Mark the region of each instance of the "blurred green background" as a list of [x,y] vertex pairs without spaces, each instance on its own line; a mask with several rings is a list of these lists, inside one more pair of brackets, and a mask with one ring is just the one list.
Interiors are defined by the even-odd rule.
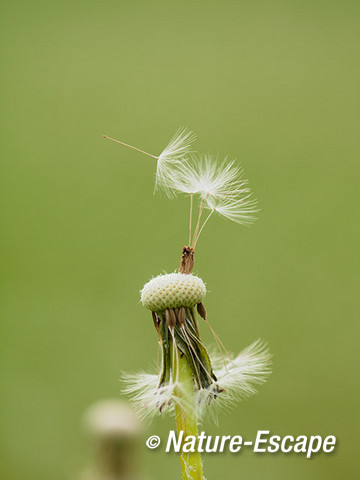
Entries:
[[[101,138],[104,133],[159,154],[178,127],[184,124],[198,133],[197,150],[239,159],[249,178],[262,209],[259,221],[249,229],[214,217],[198,245],[195,271],[205,279],[210,292],[205,300],[210,320],[229,350],[237,352],[259,337],[267,341],[274,356],[273,374],[257,395],[242,403],[230,414],[219,415],[219,425],[205,424],[207,433],[255,435],[257,429],[269,429],[275,434],[335,434],[339,440],[335,453],[307,459],[298,455],[212,454],[205,458],[206,478],[287,479],[354,479],[358,470],[358,310],[358,213],[359,165],[360,3],[355,1],[200,1],[196,2],[142,1],[20,1],[1,1],[2,112],[1,116],[2,252],[1,397],[1,478],[5,480],[60,480],[73,478],[86,461],[89,449],[80,427],[81,412],[94,400],[120,396],[119,371],[151,370],[156,361],[156,336],[149,313],[139,303],[139,289],[152,275],[176,269],[186,239],[188,199],[172,200],[153,195],[154,163],[148,158]],[[178,458],[143,448],[143,463],[149,479],[179,478]],[[147,431],[165,438],[174,421],[167,417],[155,419]],[[208,344],[213,343],[207,329],[201,328]]]

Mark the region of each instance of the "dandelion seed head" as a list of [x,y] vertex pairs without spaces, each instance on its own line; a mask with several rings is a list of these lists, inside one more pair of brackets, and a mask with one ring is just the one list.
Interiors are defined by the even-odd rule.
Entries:
[[97,437],[126,437],[136,435],[141,431],[141,425],[134,411],[127,402],[111,399],[97,402],[88,408],[84,415],[84,423],[87,430],[93,435]]
[[198,277],[192,274],[174,273],[169,274],[159,275],[146,283],[141,292],[141,303],[147,308],[154,312],[162,311],[166,309],[170,309],[182,307],[192,307],[197,304],[202,302],[206,293],[206,287],[203,281]]

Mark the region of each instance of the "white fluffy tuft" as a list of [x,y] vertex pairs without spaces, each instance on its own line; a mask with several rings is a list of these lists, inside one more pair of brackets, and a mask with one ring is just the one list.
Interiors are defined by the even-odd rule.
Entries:
[[238,194],[250,191],[246,186],[247,180],[242,178],[243,171],[233,163],[235,161],[227,162],[226,160],[220,164],[211,156],[197,156],[193,155],[190,159],[182,163],[178,171],[176,171],[170,181],[170,185],[173,191],[190,194],[199,194],[204,198],[223,199],[236,197]]
[[[257,340],[234,358],[229,360],[224,366],[223,359],[218,357],[212,358],[215,373],[217,377],[218,381],[208,389],[197,391],[199,411],[199,415],[202,416],[207,413],[207,407],[211,407],[212,411],[216,407],[229,409],[238,401],[257,393],[256,386],[264,383],[271,372],[271,355],[266,345],[261,340]],[[214,395],[218,387],[223,390],[214,400]]]
[[175,193],[197,194],[202,197],[204,207],[225,217],[232,221],[242,224],[248,225],[254,222],[257,218],[253,215],[257,212],[257,201],[253,199],[251,191],[248,185],[248,180],[243,177],[243,171],[231,161],[225,161],[219,165],[214,157],[208,156],[200,157],[192,156],[190,160],[183,161],[173,169],[167,179],[167,183],[168,191]]
[[184,157],[191,152],[191,146],[196,138],[195,134],[186,128],[180,128],[163,151],[158,158],[155,182],[155,190],[162,187],[168,196],[172,197],[172,192],[171,183],[176,169],[180,164],[184,162]]
[[[170,381],[169,384],[159,387],[159,376],[143,373],[136,374],[123,374],[122,379],[124,385],[123,392],[131,397],[131,401],[140,418],[143,419],[153,417],[163,412],[173,414],[174,412],[174,406],[176,403],[181,404],[183,408],[192,408],[192,399],[187,400],[186,393],[178,382]],[[179,395],[181,391],[181,398]]]
[[[213,368],[218,380],[206,389],[197,390],[195,394],[198,413],[199,418],[212,417],[217,408],[229,410],[236,402],[257,393],[256,386],[265,382],[270,372],[271,356],[266,346],[262,341],[258,340],[251,345],[234,358],[229,360],[227,364],[223,366],[223,359],[219,357],[212,357]],[[122,391],[132,397],[132,401],[141,418],[151,417],[163,412],[174,413],[174,403],[181,403],[183,408],[193,408],[192,399],[187,402],[185,393],[181,388],[181,384],[172,381],[167,385],[158,388],[159,376],[150,374],[140,373],[138,374],[123,374],[123,381],[125,387]],[[181,397],[176,394],[181,390]]]
[[225,199],[218,199],[208,198],[206,208],[219,214],[230,220],[243,225],[250,225],[256,221],[256,217],[255,214],[259,211],[257,207],[257,200],[252,198],[251,193],[246,195],[240,195],[237,197]]

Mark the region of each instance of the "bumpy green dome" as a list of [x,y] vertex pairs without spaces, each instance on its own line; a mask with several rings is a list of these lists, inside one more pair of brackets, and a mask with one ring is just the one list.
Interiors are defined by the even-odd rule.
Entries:
[[192,274],[172,273],[171,274],[159,275],[148,282],[141,291],[141,303],[147,308],[155,312],[173,308],[178,308],[182,306],[187,307],[192,307],[203,301],[206,293],[206,288],[204,282],[198,277]]

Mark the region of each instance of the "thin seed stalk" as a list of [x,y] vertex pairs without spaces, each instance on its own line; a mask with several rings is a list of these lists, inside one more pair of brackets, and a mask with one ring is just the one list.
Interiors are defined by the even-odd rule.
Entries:
[[[194,388],[194,382],[191,368],[185,355],[181,356],[178,351],[177,358],[174,363],[173,368],[174,374],[180,387],[176,387],[175,396],[180,399],[175,404],[175,416],[178,436],[182,430],[184,440],[189,434],[198,438],[198,423],[195,405]],[[199,452],[190,453],[180,452],[180,460],[182,476],[182,480],[203,480],[203,470],[201,456]]]

